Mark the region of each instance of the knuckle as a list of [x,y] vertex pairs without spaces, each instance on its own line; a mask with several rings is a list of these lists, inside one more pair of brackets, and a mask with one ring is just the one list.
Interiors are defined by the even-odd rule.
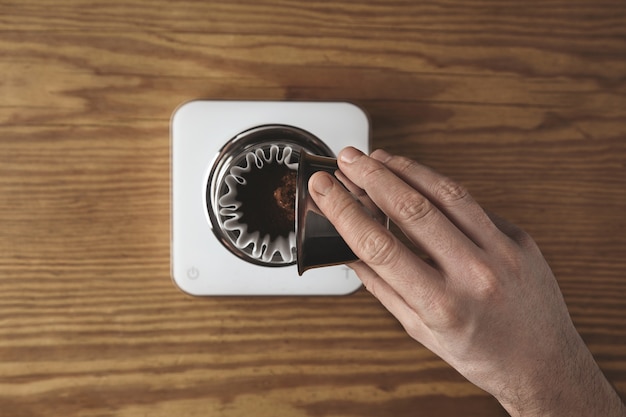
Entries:
[[367,264],[375,266],[387,265],[393,262],[396,250],[396,243],[394,238],[390,233],[373,230],[361,238],[358,243],[358,249],[360,257]]
[[492,224],[494,226],[512,242],[516,248],[520,248],[527,251],[534,252],[539,251],[535,241],[534,240],[531,235],[521,228],[507,221],[492,213],[488,213]]
[[471,291],[477,301],[485,302],[492,301],[500,297],[501,289],[500,272],[488,262],[484,260],[475,260],[468,265],[470,273]]
[[412,173],[418,165],[417,162],[409,158],[401,156],[393,156],[389,162],[393,165],[395,170],[402,176],[411,176]]
[[511,237],[517,244],[521,248],[527,250],[536,250],[536,245],[534,239],[527,232],[522,229],[518,228]]
[[463,186],[455,182],[448,178],[443,178],[436,184],[435,189],[435,195],[438,200],[444,203],[453,203],[467,199],[469,196],[467,189]]
[[524,266],[526,262],[523,251],[515,245],[503,245],[503,248],[500,254],[499,254],[505,267],[510,273],[517,274],[524,269]]
[[392,203],[392,209],[396,216],[398,221],[407,223],[419,221],[421,219],[425,217],[433,211],[434,207],[430,201],[424,197],[418,194],[411,194],[407,196],[406,194],[401,194],[395,198],[395,202]]
[[445,331],[460,329],[465,325],[465,316],[462,312],[458,304],[451,298],[442,295],[436,298],[431,299],[428,305],[427,326],[434,330]]

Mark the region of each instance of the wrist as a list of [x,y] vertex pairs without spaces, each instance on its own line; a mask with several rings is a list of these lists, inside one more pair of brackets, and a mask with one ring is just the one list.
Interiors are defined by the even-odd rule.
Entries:
[[614,389],[606,379],[587,348],[581,338],[576,334],[578,341],[575,346],[569,345],[572,351],[568,352],[563,352],[550,361],[536,362],[534,367],[529,367],[518,380],[518,385],[512,389],[504,389],[495,395],[498,400],[512,417],[560,417],[578,415],[592,417],[596,416],[611,417],[626,417],[626,408]]

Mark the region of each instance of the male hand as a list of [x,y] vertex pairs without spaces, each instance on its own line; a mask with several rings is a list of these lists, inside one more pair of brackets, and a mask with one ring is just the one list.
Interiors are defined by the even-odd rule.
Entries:
[[368,156],[353,148],[346,148],[339,155],[338,162],[341,173],[361,189],[399,227],[418,250],[428,255],[429,260],[425,260],[403,244],[387,229],[373,219],[333,176],[322,172],[316,173],[309,182],[311,196],[361,261],[351,265],[370,292],[401,322],[408,334],[445,360],[473,383],[494,395],[511,415],[528,416],[625,416],[626,412],[622,402],[602,374],[573,325],[557,283],[549,267],[532,238],[522,230],[483,210],[463,187],[414,161],[378,150]]

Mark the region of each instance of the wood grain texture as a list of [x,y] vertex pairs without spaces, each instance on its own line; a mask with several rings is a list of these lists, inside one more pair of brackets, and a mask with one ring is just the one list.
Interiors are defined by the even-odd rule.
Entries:
[[194,98],[301,100],[350,100],[371,114],[374,146],[413,157],[463,182],[484,206],[521,225],[535,237],[558,277],[576,325],[611,382],[626,396],[626,3],[622,0],[470,1],[187,1],[177,2],[132,0],[124,2],[0,0],[0,327],[0,416],[361,416],[506,416],[497,403],[407,336],[393,318],[365,290],[348,297],[189,298],[175,289],[169,278],[169,117],[178,104]]

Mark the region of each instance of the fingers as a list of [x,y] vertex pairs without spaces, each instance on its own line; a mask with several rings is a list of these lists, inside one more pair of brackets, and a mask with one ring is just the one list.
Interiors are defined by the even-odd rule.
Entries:
[[338,169],[335,173],[335,177],[341,182],[352,195],[354,197],[358,199],[363,206],[374,219],[380,223],[382,223],[386,221],[385,215],[374,203],[369,197],[365,191],[357,186],[340,171]]
[[[454,274],[464,267],[464,259],[470,259],[476,256],[479,249],[453,222],[444,215],[432,201],[413,186],[403,181],[382,162],[367,156],[353,148],[346,148],[339,154],[339,166],[341,171],[359,187],[365,190],[374,203],[380,207],[402,230],[412,242],[425,251],[440,267],[447,275]],[[433,183],[421,188],[436,187]],[[436,179],[431,176],[431,182]]]
[[367,290],[381,302],[389,312],[395,316],[403,326],[409,335],[416,339],[420,340],[423,344],[428,345],[431,336],[430,331],[421,318],[409,305],[403,297],[399,294],[384,280],[372,269],[363,262],[356,262],[349,265],[359,277]]
[[405,246],[386,228],[372,219],[359,203],[341,186],[337,180],[329,174],[324,172],[317,172],[309,179],[309,190],[311,196],[320,209],[331,222],[357,256],[371,268],[379,276],[383,276],[391,288],[398,293],[412,294],[411,307],[422,312],[431,297],[440,295],[443,282],[437,271],[423,261]]
[[494,243],[494,238],[498,233],[498,229],[485,212],[462,186],[426,167],[408,158],[397,156],[393,156],[382,150],[377,150],[370,154],[372,158],[378,160],[397,176],[419,192],[436,205],[443,214],[459,229],[481,248],[485,248]]

